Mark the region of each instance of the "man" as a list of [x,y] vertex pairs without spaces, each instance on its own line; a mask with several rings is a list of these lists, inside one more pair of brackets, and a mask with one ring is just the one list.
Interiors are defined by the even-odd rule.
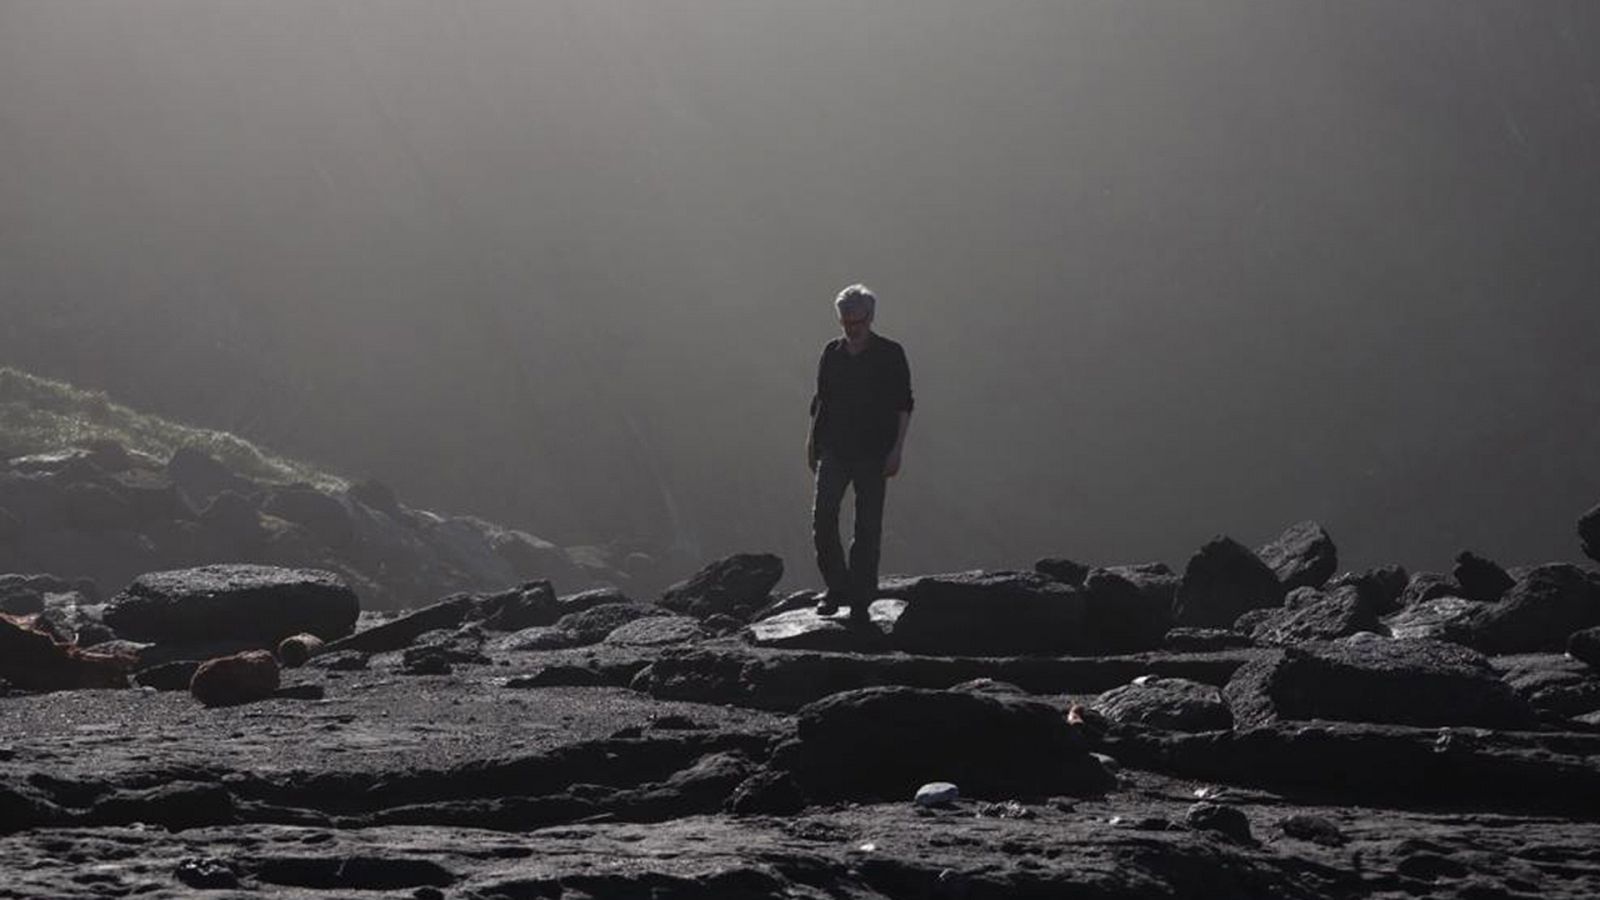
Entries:
[[[819,361],[816,392],[811,402],[811,424],[806,447],[808,466],[816,474],[812,526],[818,566],[827,590],[816,611],[830,616],[848,604],[850,624],[868,623],[868,607],[876,595],[886,480],[898,473],[913,404],[907,359],[901,345],[872,331],[876,298],[866,286],[856,283],[841,291],[834,302],[843,336],[825,345]],[[854,534],[847,563],[841,544],[838,521],[843,494],[848,486],[855,490]]]

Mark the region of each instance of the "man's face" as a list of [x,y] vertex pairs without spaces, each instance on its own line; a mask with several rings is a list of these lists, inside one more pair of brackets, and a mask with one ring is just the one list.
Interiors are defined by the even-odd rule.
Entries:
[[870,328],[872,318],[870,314],[855,313],[853,314],[840,314],[839,321],[842,331],[846,339],[852,342],[859,342],[864,339]]

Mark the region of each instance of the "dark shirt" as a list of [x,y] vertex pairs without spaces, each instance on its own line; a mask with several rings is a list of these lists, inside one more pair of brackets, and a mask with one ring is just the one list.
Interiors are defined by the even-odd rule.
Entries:
[[907,359],[901,344],[873,333],[865,349],[852,357],[842,337],[825,344],[819,361],[816,392],[811,402],[812,434],[816,454],[852,460],[887,457],[898,439],[899,413],[912,411],[913,403]]

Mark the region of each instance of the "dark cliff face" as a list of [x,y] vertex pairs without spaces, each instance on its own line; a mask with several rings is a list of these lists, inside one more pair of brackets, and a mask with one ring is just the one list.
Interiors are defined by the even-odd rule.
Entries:
[[905,570],[1003,564],[1055,552],[1102,563],[1181,556],[1215,526],[1255,541],[1308,514],[1346,536],[1347,563],[1441,567],[1463,545],[1528,562],[1571,555],[1570,519],[1597,491],[1596,383],[1597,176],[1600,13],[1587,4],[1208,4],[1191,12],[1153,3],[1047,6],[999,16],[953,1],[904,11],[809,4],[757,12],[732,2],[694,9],[525,7],[446,9],[418,2],[364,8],[163,2],[124,9],[32,6],[0,12],[0,113],[7,124],[0,187],[0,358],[399,486],[420,504],[471,511],[572,544],[624,539],[701,558],[756,545],[805,559],[807,486],[800,449],[815,350],[831,333],[831,293],[860,278],[882,293],[879,326],[907,346],[919,400],[903,477],[892,486],[886,568]]

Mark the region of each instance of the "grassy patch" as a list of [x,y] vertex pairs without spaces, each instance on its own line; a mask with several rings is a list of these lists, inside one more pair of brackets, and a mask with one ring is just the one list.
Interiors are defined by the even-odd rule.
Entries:
[[16,456],[58,452],[108,438],[131,450],[147,454],[165,462],[180,447],[190,446],[218,459],[236,472],[256,480],[275,483],[308,482],[328,491],[345,488],[345,480],[306,464],[271,453],[231,433],[185,425],[113,403],[105,392],[79,389],[67,383],[42,378],[7,367],[0,367],[0,456]]

